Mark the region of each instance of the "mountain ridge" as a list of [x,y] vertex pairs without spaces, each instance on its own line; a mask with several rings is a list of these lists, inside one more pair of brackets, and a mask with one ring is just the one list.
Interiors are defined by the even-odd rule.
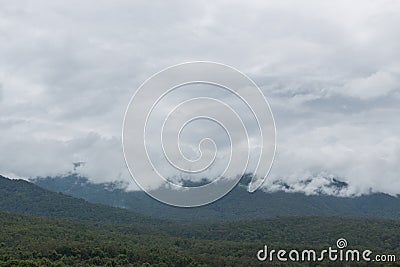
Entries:
[[[335,216],[358,217],[373,217],[395,219],[400,219],[400,198],[381,193],[351,197],[336,197],[328,195],[307,195],[295,192],[265,192],[259,190],[250,194],[246,190],[246,177],[226,196],[215,202],[198,208],[188,209],[173,207],[156,201],[141,191],[132,191],[126,192],[121,184],[92,184],[87,179],[74,174],[63,177],[50,177],[30,180],[34,183],[47,189],[85,199],[90,202],[118,207],[155,217],[180,220],[231,220],[271,218],[278,216]],[[338,181],[332,181],[339,186],[344,187],[347,185]]]
[[88,201],[64,194],[60,192],[55,192],[45,189],[25,180],[13,180],[0,175],[0,211],[12,212],[20,214],[25,214],[52,217],[58,217],[79,220],[83,220],[99,222],[120,223],[151,223],[159,220],[143,215],[115,207],[111,207],[99,204],[89,203]]

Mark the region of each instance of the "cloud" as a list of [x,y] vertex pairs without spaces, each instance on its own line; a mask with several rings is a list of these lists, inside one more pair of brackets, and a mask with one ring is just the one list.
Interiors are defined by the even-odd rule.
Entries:
[[341,88],[335,88],[338,92],[334,92],[342,95],[363,99],[361,100],[368,100],[379,97],[391,96],[394,93],[400,94],[400,82],[398,78],[398,73],[394,73],[379,71],[374,73],[369,76],[361,78],[356,78],[349,81]]
[[[277,159],[272,173],[266,187],[276,181],[282,180],[291,185],[306,179],[314,179],[323,175],[337,178],[349,184],[346,193],[352,195],[358,195],[372,191],[377,192],[384,192],[397,195],[400,181],[398,175],[400,170],[398,164],[400,143],[398,138],[392,136],[388,129],[372,129],[366,125],[353,125],[339,122],[328,126],[320,126],[304,131],[296,127],[291,128],[295,133],[290,134],[290,139],[285,141],[278,150]],[[304,190],[309,193],[310,188]]]
[[[294,1],[218,1],[211,3],[176,1],[169,2],[121,1],[112,2],[107,1],[29,2],[0,2],[0,149],[5,152],[0,155],[0,172],[15,177],[27,177],[63,174],[73,170],[73,162],[86,161],[85,165],[76,170],[96,182],[122,179],[129,180],[121,152],[121,129],[124,112],[131,96],[143,81],[161,69],[177,63],[194,60],[211,60],[234,66],[253,78],[262,89],[270,103],[275,116],[278,134],[278,155],[266,188],[278,180],[291,184],[301,191],[309,192],[318,187],[311,183],[310,191],[300,182],[310,177],[331,176],[343,178],[349,185],[346,194],[357,194],[377,191],[395,194],[400,194],[399,174],[400,98],[399,66],[400,52],[399,3],[394,1],[338,1],[332,2],[310,1],[301,3]],[[187,146],[197,148],[197,143],[191,144],[194,139],[186,138]]]
[[[31,177],[62,176],[76,170],[80,174],[89,178],[93,182],[99,183],[113,181],[130,181],[128,173],[125,167],[123,157],[121,153],[121,141],[117,138],[104,138],[95,133],[90,133],[82,137],[65,141],[56,139],[42,138],[34,138],[27,136],[8,136],[0,141],[3,152],[0,157],[0,168],[12,177],[17,177],[26,178]],[[83,162],[83,164],[74,169],[74,163]]]

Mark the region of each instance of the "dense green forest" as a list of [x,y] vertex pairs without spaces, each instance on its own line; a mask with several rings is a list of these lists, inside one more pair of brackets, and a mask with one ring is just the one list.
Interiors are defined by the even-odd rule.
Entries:
[[[323,219],[314,217],[306,218],[283,218],[227,224],[223,223],[214,224],[184,225],[177,224],[166,227],[146,224],[125,225],[105,224],[93,222],[82,222],[63,219],[18,215],[2,212],[0,216],[1,233],[0,238],[0,266],[260,266],[255,254],[265,243],[276,248],[318,249],[334,245],[338,236],[345,236],[355,248],[370,248],[376,253],[389,253],[400,255],[399,243],[400,237],[398,221],[360,220],[342,220],[338,218]],[[295,263],[299,266],[309,266],[309,263]],[[359,266],[375,266],[371,264],[360,263]],[[321,266],[327,266],[328,262],[323,262]],[[287,266],[297,266],[293,262]],[[393,263],[385,266],[397,266]],[[347,266],[338,264],[330,266]]]
[[[204,220],[178,221],[157,219],[121,209],[90,203],[86,201],[46,190],[28,182],[19,180],[10,180],[0,176],[0,266],[258,266],[263,265],[256,259],[256,253],[266,244],[277,249],[314,249],[318,250],[335,245],[338,238],[347,238],[350,248],[371,249],[374,253],[395,255],[400,259],[400,220],[365,218],[304,216],[279,217],[264,219],[224,221]],[[346,264],[322,262],[317,264],[305,262],[287,264],[272,262],[267,266],[347,266]],[[355,266],[400,266],[395,263],[383,265],[362,262]]]

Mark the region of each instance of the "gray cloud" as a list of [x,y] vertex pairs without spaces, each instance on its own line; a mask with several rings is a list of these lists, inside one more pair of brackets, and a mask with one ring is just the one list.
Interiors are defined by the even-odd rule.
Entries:
[[[346,180],[350,186],[346,194],[361,194],[371,190],[396,194],[400,193],[399,165],[400,157],[400,52],[399,3],[394,1],[338,1],[334,2],[258,1],[247,3],[240,1],[193,2],[103,1],[34,1],[12,2],[0,1],[0,150],[0,172],[15,177],[41,176],[62,174],[73,170],[72,162],[85,161],[86,165],[78,168],[79,172],[95,182],[124,179],[129,180],[121,152],[120,136],[124,111],[133,92],[150,75],[170,65],[191,60],[209,60],[229,64],[241,70],[254,79],[269,100],[277,122],[278,142],[277,158],[266,186],[273,188],[274,181],[282,180],[294,185],[308,177],[333,176]],[[310,187],[297,186],[298,190],[310,193],[319,186]]]

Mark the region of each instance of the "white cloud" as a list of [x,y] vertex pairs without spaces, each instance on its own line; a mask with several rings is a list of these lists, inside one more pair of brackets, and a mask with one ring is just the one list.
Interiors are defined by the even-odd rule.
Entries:
[[342,95],[347,96],[359,98],[363,100],[367,100],[379,97],[384,97],[390,95],[395,92],[400,93],[400,88],[399,73],[394,73],[379,71],[364,78],[356,78],[349,81],[341,88],[334,88],[338,91],[333,93],[338,93]]
[[349,193],[367,192],[371,189],[393,194],[400,193],[399,175],[400,95],[399,86],[400,54],[399,1],[338,1],[332,2],[310,1],[306,2],[288,1],[217,1],[212,3],[176,1],[170,2],[127,1],[9,2],[1,1],[0,6],[0,150],[0,172],[17,177],[56,175],[71,171],[73,161],[87,161],[78,171],[97,182],[126,178],[126,168],[122,158],[120,137],[123,114],[133,91],[149,76],[167,66],[189,60],[210,60],[229,64],[241,70],[254,79],[263,89],[272,106],[278,127],[278,156],[268,186],[277,178],[295,184],[309,176],[317,176],[321,173],[338,176],[350,183]]

